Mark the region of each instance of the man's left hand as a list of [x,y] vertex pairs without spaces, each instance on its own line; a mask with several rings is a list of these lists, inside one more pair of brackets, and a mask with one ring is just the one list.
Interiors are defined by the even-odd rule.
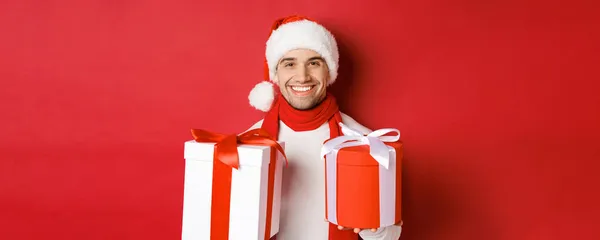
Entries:
[[[353,229],[354,233],[359,233],[363,230],[367,230],[368,229],[354,228],[349,228],[341,226],[337,226],[338,230],[349,230]],[[371,232],[375,232],[378,230],[375,228],[370,228]],[[402,221],[396,224],[394,225],[401,226],[402,226],[403,222]],[[325,221],[327,221],[326,219]]]

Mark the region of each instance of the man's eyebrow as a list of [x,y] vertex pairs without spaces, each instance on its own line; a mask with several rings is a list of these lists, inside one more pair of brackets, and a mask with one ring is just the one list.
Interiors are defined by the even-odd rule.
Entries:
[[286,58],[280,59],[282,60],[278,63],[282,63],[286,61],[294,61],[297,59],[290,57]]
[[317,60],[324,61],[325,61],[322,57],[318,56],[314,56],[316,57],[311,57],[311,58],[307,60],[309,61]]
[[[283,63],[287,61],[296,61],[296,58],[290,57],[286,58],[283,58],[279,63],[279,64]],[[324,62],[325,61],[322,57],[318,56],[314,56],[316,57],[312,57],[307,60],[310,61],[319,60]]]

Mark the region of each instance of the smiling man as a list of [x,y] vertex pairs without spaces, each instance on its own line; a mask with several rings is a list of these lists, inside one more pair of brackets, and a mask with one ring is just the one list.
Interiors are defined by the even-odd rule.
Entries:
[[[271,80],[260,82],[249,94],[250,104],[260,110],[267,112],[265,117],[249,129],[261,128],[285,143],[289,165],[283,172],[280,224],[280,230],[276,238],[280,240],[303,240],[307,239],[322,240],[356,240],[361,238],[365,240],[398,240],[401,233],[401,226],[397,225],[379,229],[359,229],[352,226],[336,226],[325,221],[325,184],[324,163],[319,154],[323,142],[328,139],[342,135],[339,123],[343,123],[366,134],[371,131],[340,111],[334,97],[326,89],[337,80],[339,55],[336,40],[326,28],[312,20],[299,16],[290,16],[276,21],[266,45],[266,55],[265,78]],[[275,94],[274,83],[281,94]]]
[[326,62],[317,52],[305,49],[296,49],[288,52],[279,62],[277,66],[277,71],[276,80],[279,84],[281,93],[291,106],[299,110],[307,110],[319,104],[326,96],[327,75],[329,74]]

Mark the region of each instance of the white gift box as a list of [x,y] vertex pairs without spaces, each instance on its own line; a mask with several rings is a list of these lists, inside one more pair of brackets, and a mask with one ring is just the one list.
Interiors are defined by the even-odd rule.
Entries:
[[[238,169],[232,168],[231,183],[231,193],[229,223],[229,240],[264,240],[266,222],[269,164],[273,164],[270,159],[271,151],[278,151],[268,146],[241,144],[238,149],[240,167]],[[185,162],[185,172],[182,229],[182,240],[210,240],[211,220],[211,204],[213,173],[213,161],[214,143],[202,143],[192,140],[185,142],[184,154]],[[282,171],[285,161],[281,153],[276,153],[276,166],[274,183],[270,237],[274,236],[279,230],[279,225]],[[284,142],[278,142],[284,148]]]

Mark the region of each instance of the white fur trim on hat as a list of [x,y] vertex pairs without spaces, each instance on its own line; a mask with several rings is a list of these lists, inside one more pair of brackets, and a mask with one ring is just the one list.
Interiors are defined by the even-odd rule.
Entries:
[[262,81],[256,85],[251,91],[248,97],[249,99],[250,105],[261,111],[266,112],[270,109],[275,97],[275,92],[273,87],[274,87],[272,83],[267,81]]
[[276,67],[280,60],[288,51],[298,49],[310,49],[320,54],[328,65],[330,77],[327,84],[330,85],[335,82],[338,74],[338,64],[339,58],[338,47],[335,38],[327,29],[315,22],[307,20],[302,20],[287,23],[282,25],[272,32],[266,44],[266,57],[269,70],[270,79],[273,81],[275,77]]

